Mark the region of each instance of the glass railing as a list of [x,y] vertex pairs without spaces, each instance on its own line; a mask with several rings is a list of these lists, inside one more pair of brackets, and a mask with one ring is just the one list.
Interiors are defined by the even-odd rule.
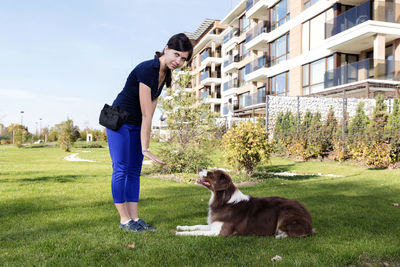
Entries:
[[325,72],[324,79],[324,89],[328,88],[342,85],[368,79],[387,80],[399,80],[400,72],[400,61],[386,60],[366,59],[361,61],[350,64],[345,65],[327,72]]
[[208,72],[210,71],[204,71],[206,72],[201,72],[200,76],[200,80],[202,81],[207,78],[221,78],[221,73],[220,71],[216,71],[212,73]]
[[265,91],[261,91],[251,94],[245,94],[239,97],[239,108],[244,108],[255,105],[259,104],[263,104],[266,102],[266,98]]
[[262,56],[253,61],[249,63],[245,66],[245,73],[246,75],[259,69],[263,67],[266,67],[266,57],[264,56]]
[[205,51],[201,56],[201,61],[203,61],[207,58],[208,58],[210,54],[209,51],[210,50]]
[[201,92],[200,95],[201,100],[203,100],[209,97],[210,93],[209,95],[208,91],[204,92]]
[[[373,7],[373,1],[368,0],[362,4],[351,9],[330,20],[325,23],[325,39],[326,39],[337,34],[369,20],[383,21],[388,22],[396,22],[394,13],[396,9],[400,8],[400,4],[391,2],[385,1],[380,2],[377,6]],[[376,9],[371,13],[372,8]]]
[[239,86],[238,80],[237,79],[233,79],[231,80],[230,80],[224,83],[223,86],[223,91],[226,91],[233,88],[238,88]]
[[247,0],[246,3],[246,11],[247,11],[256,4],[259,0]]
[[224,44],[233,38],[239,36],[239,32],[237,28],[233,28],[229,33],[224,36],[224,40],[223,42]]
[[231,64],[231,63],[238,62],[241,60],[241,56],[239,55],[234,55],[236,56],[230,55],[227,60],[224,61],[224,67],[225,67]]
[[226,104],[224,104],[223,109],[223,115],[227,115],[229,112],[230,111],[228,105]]
[[262,21],[261,21],[246,33],[246,43],[250,41],[261,34],[267,32],[267,27],[266,27],[264,22]]

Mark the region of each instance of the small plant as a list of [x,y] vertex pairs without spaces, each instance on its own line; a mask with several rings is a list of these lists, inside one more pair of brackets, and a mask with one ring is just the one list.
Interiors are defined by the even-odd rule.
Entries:
[[268,135],[258,122],[257,124],[250,122],[239,123],[236,127],[230,129],[223,137],[223,146],[227,161],[238,169],[244,169],[249,176],[254,172],[256,166],[260,163],[264,163],[268,161],[272,152],[272,145],[268,139]]

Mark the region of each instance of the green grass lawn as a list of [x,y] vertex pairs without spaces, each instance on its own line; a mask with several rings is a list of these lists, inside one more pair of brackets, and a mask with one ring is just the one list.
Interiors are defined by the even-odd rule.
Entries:
[[[74,148],[72,152],[92,151],[87,153],[80,153],[79,157],[93,160],[97,162],[69,162],[62,159],[69,154],[56,147],[35,147],[18,149],[11,146],[0,146],[0,266],[7,266],[220,266],[262,266],[270,264],[285,266],[312,266],[381,265],[386,264],[400,266],[400,208],[391,205],[400,202],[400,170],[375,170],[332,162],[309,162],[301,163],[285,159],[273,158],[271,164],[261,167],[257,177],[262,182],[255,186],[241,186],[242,193],[257,196],[279,196],[296,199],[304,203],[313,216],[313,224],[318,234],[305,238],[276,240],[272,237],[178,237],[169,231],[179,225],[205,224],[207,216],[207,204],[210,194],[206,189],[196,185],[152,178],[148,169],[141,180],[140,217],[157,227],[157,232],[135,233],[125,232],[118,228],[119,218],[112,202],[110,186],[111,164],[107,148]],[[298,172],[305,175],[295,177],[273,176],[267,172]],[[271,264],[271,258],[279,254],[283,260]],[[310,175],[318,173],[342,175],[338,177]],[[129,248],[123,244],[135,243],[135,248]]]

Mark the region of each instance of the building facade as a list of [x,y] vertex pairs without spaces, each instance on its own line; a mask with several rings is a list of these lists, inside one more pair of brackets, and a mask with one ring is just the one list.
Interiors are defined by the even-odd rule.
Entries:
[[224,117],[239,117],[246,118],[265,115],[265,95],[297,96],[324,96],[335,97],[342,96],[362,98],[374,98],[379,92],[389,97],[399,97],[400,75],[400,0],[243,0],[220,21],[206,20],[192,36],[195,45],[193,59],[191,63],[194,77],[192,84],[199,97],[211,102],[213,111],[218,112]]

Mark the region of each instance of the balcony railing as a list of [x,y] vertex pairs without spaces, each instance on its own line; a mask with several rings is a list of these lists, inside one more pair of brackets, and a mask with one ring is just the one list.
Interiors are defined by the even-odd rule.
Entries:
[[266,102],[266,98],[265,91],[261,91],[251,94],[247,94],[241,97],[239,97],[239,109],[244,108],[255,105],[260,104],[262,104]]
[[200,96],[201,100],[207,99],[209,96],[209,92],[207,91],[203,92],[201,92]]
[[233,88],[237,88],[239,87],[239,83],[237,79],[233,79],[228,81],[223,84],[223,91],[226,91]]
[[394,11],[400,7],[400,4],[398,4],[386,1],[382,1],[382,6],[375,8],[375,12],[370,12],[373,8],[373,1],[369,0],[358,6],[354,7],[331,20],[325,23],[325,39],[328,38],[369,20],[373,20],[389,22],[395,22],[395,18]]
[[205,61],[204,60],[209,57],[209,51],[208,50],[204,52],[201,56],[201,61]]
[[246,11],[247,11],[256,4],[259,0],[247,0],[246,3]]
[[233,28],[229,33],[224,36],[224,40],[223,42],[224,44],[233,38],[239,36],[239,30],[237,28]]
[[216,71],[212,73],[208,71],[204,71],[206,72],[201,72],[200,79],[202,81],[207,78],[221,78],[221,73],[220,71]]
[[266,67],[266,57],[264,56],[262,56],[251,62],[246,65],[245,69],[245,73],[246,75],[259,69],[263,67]]
[[387,80],[399,80],[400,70],[400,61],[386,60],[366,59],[361,61],[346,65],[340,67],[332,70],[325,73],[324,78],[324,89],[328,88],[342,85],[368,79]]
[[267,32],[267,28],[264,22],[262,21],[261,21],[246,33],[246,43],[250,41],[261,34]]
[[231,55],[225,62],[224,60],[224,67],[225,67],[231,64],[232,63],[236,62],[240,62],[241,58],[241,56],[239,55],[234,55],[236,56]]
[[209,57],[214,57],[221,58],[221,53],[217,52],[211,52],[208,50],[204,52],[201,56],[201,62],[202,62]]

